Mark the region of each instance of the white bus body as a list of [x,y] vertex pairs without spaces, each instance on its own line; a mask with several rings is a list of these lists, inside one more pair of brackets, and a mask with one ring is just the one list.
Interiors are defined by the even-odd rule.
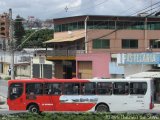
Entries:
[[[95,82],[110,82],[114,83],[121,82],[126,82],[130,83],[135,82],[133,83],[137,82],[138,83],[143,82],[147,84],[147,89],[145,94],[143,95],[130,94],[124,95],[116,95],[113,93],[110,95],[96,95],[96,96],[98,99],[97,104],[99,104],[104,103],[108,105],[109,109],[111,112],[120,111],[129,111],[136,110],[134,111],[141,110],[148,110],[153,108],[153,94],[154,92],[153,79],[149,78],[130,78],[128,79],[91,79],[88,81]],[[90,111],[94,111],[96,108],[94,108]],[[94,106],[96,107],[98,105]]]

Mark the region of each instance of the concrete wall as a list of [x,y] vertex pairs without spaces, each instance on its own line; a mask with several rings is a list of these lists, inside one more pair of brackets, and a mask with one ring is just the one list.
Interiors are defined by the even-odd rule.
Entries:
[[17,76],[24,76],[31,77],[31,71],[30,73],[31,69],[30,65],[20,65],[16,67],[16,72]]
[[120,75],[124,74],[124,66],[121,66],[119,65],[115,62],[110,62],[109,65],[109,73],[112,74],[122,74]]
[[[93,77],[92,75],[93,79],[95,77],[99,77],[108,78],[110,77],[109,70],[110,54],[107,54],[102,53],[98,54],[80,54],[76,56],[76,60],[77,64],[79,61],[92,61],[92,73]],[[78,63],[77,65],[77,70],[76,74],[78,74]]]
[[[88,44],[88,52],[91,53],[107,52],[114,53],[119,53],[136,52],[144,52],[146,51],[145,42],[145,30],[119,30],[115,32],[112,32],[115,30],[100,30],[96,29],[98,30],[88,30],[87,34],[88,40],[89,41]],[[110,39],[110,49],[92,49],[92,40],[97,38],[101,37],[104,36],[104,37],[100,39]],[[136,49],[122,49],[122,45],[121,40],[124,39],[138,39],[138,48]],[[159,39],[160,37],[160,33],[159,35],[160,30],[146,30],[146,43],[147,47],[149,47],[149,43],[151,39]],[[160,49],[152,49],[153,53],[154,52],[160,51]],[[113,34],[110,34],[111,33]]]
[[150,65],[124,65],[125,70],[124,74],[125,72],[125,77],[129,76],[130,75],[136,74],[137,73],[144,72],[151,69],[153,67]]

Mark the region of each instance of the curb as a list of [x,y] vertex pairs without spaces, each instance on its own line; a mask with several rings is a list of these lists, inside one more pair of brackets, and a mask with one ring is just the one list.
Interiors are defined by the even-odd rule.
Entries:
[[0,101],[0,105],[3,105],[7,102],[4,101]]
[[0,109],[7,109],[8,107],[8,105],[6,103],[6,97],[1,95],[0,96]]
[[8,109],[8,106],[5,101],[3,105],[0,105],[0,110],[7,109]]

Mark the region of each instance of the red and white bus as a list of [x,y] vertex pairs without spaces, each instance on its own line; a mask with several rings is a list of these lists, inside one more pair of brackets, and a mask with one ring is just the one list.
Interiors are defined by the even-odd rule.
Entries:
[[154,100],[153,79],[149,78],[131,78],[127,79],[71,79],[41,79],[19,80],[9,80],[8,85],[8,96],[7,103],[9,107],[9,110],[28,110],[32,112],[53,111],[96,111],[101,112],[118,111],[141,110],[148,110],[154,108]]

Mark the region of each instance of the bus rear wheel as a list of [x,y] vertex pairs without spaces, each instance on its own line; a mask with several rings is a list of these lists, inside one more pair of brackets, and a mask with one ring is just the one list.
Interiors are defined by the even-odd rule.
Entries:
[[34,104],[30,105],[28,108],[28,111],[32,113],[40,113],[39,108],[37,105],[32,105]]
[[96,107],[96,112],[109,112],[109,107],[108,106],[104,104],[101,104]]

